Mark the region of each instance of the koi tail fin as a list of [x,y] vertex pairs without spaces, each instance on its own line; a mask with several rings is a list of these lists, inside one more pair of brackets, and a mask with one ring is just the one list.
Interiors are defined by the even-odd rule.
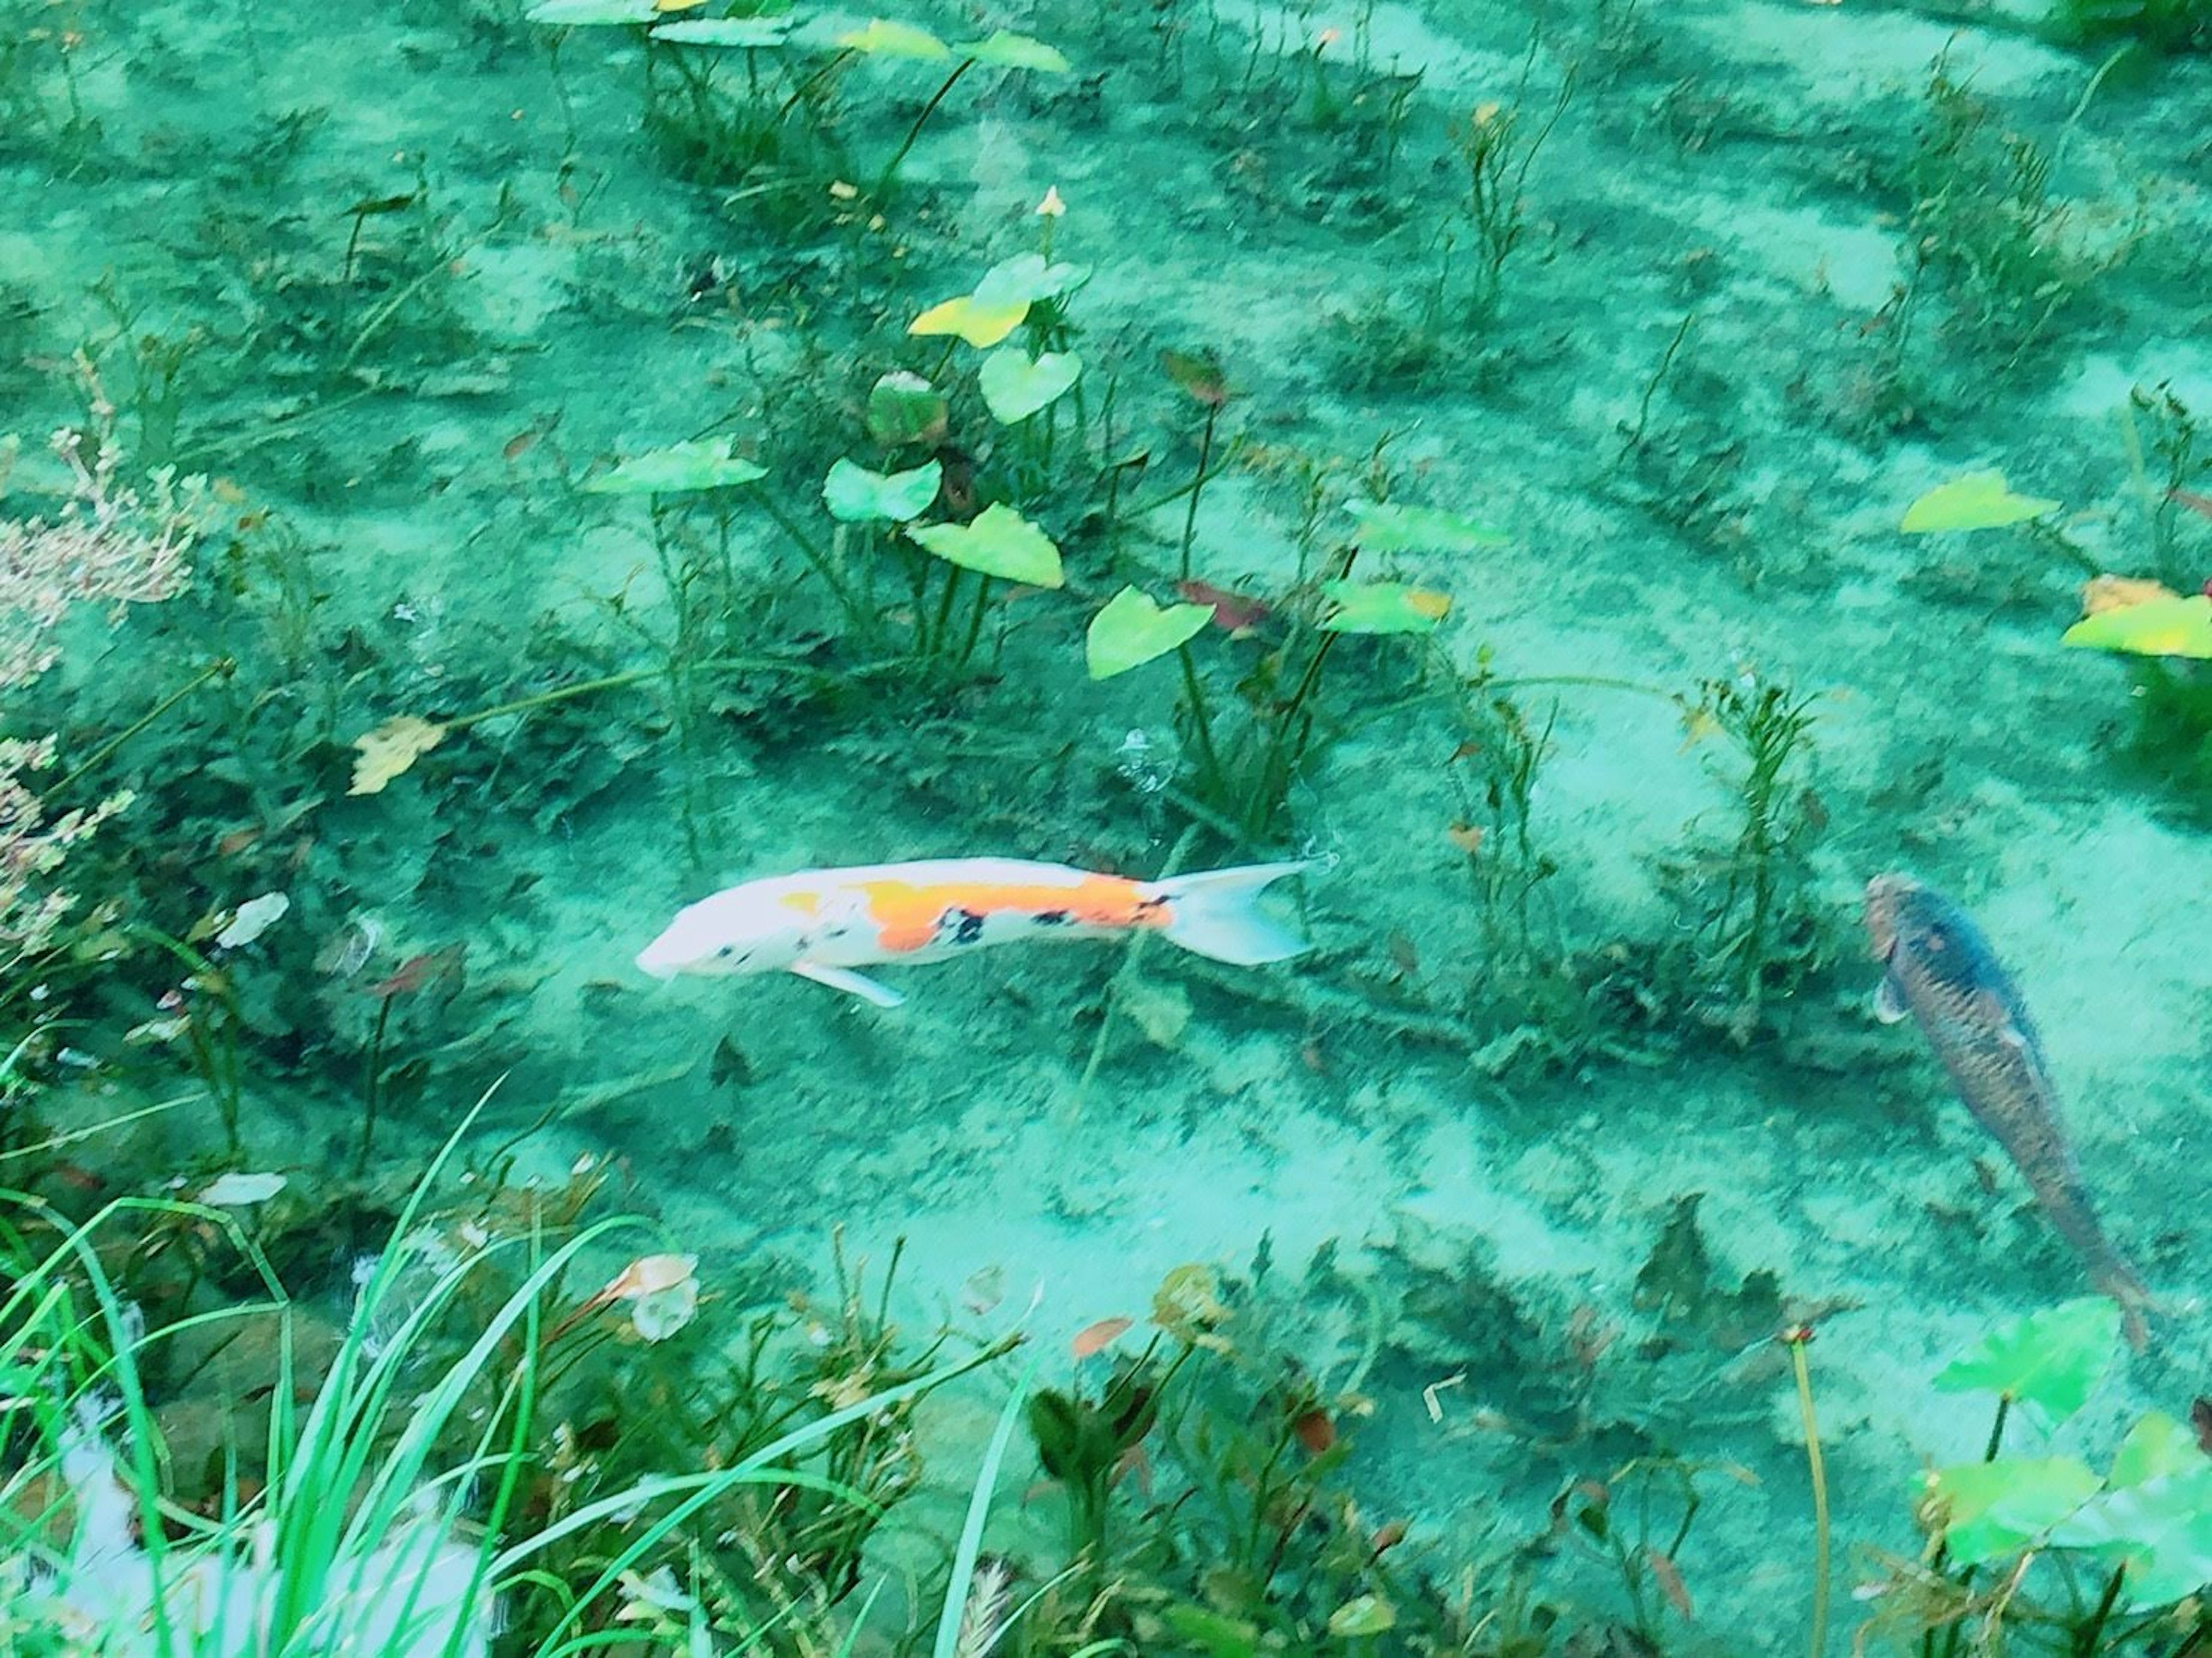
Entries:
[[1166,902],[1168,920],[1163,931],[1168,941],[1202,957],[1235,965],[1255,965],[1287,959],[1310,948],[1308,939],[1260,908],[1259,896],[1273,882],[1317,866],[1312,860],[1297,860],[1200,872],[1166,878],[1151,884],[1151,895]]

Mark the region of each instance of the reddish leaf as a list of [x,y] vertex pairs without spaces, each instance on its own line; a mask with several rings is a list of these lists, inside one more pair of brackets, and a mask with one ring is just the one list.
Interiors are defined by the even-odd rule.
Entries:
[[1236,635],[1249,629],[1270,615],[1270,607],[1262,602],[1201,580],[1192,580],[1177,582],[1176,592],[1188,602],[1209,605],[1212,610],[1213,625]]
[[1102,1320],[1079,1332],[1073,1339],[1071,1345],[1073,1357],[1080,1361],[1102,1351],[1133,1327],[1134,1321],[1131,1318],[1116,1316]]
[[2168,490],[2168,498],[2194,512],[2209,519],[2212,519],[2212,498],[2190,491],[2175,489]]
[[1678,1568],[1668,1555],[1656,1548],[1647,1546],[1645,1552],[1654,1577],[1670,1604],[1686,1621],[1694,1619],[1693,1607],[1686,1585]]
[[1337,1436],[1333,1421],[1326,1412],[1319,1409],[1311,1409],[1299,1414],[1292,1422],[1292,1430],[1299,1442],[1310,1453],[1318,1455],[1327,1451],[1335,1443]]

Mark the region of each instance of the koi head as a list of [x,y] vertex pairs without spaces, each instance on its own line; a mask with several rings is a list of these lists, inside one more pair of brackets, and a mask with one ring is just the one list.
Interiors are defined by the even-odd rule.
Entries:
[[793,892],[784,882],[757,882],[725,890],[684,908],[635,958],[639,969],[663,981],[678,976],[738,976],[787,969],[803,958],[814,927],[814,905],[808,895]]
[[1904,875],[1885,874],[1870,880],[1866,893],[1864,920],[1873,954],[1904,976],[1905,983],[1923,983],[1962,1000],[1987,1000],[2003,1008],[2014,998],[2010,983],[1979,928],[1967,914],[1947,896]]

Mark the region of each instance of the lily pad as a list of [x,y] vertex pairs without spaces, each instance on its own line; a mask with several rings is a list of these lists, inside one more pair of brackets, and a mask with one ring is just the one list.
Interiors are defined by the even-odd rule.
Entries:
[[1058,50],[1034,38],[1001,29],[981,39],[958,44],[951,49],[958,56],[988,66],[1063,74],[1071,68],[1069,62]]
[[869,393],[865,418],[869,435],[878,442],[892,446],[916,443],[934,443],[945,435],[950,417],[947,399],[921,376],[903,370],[889,372],[879,378]]
[[793,20],[784,17],[721,18],[687,20],[664,25],[652,30],[653,39],[681,44],[729,48],[758,49],[781,47],[788,41]]
[[959,296],[928,308],[908,325],[908,332],[915,336],[956,336],[978,349],[995,345],[1004,341],[1025,318],[1031,304],[1026,297],[986,302],[972,295]]
[[2114,1488],[2124,1488],[2156,1478],[2212,1471],[2212,1460],[2197,1444],[2194,1429],[2162,1412],[2152,1412],[2137,1422],[2126,1436],[2113,1461],[2106,1482]]
[[767,476],[766,469],[732,453],[733,439],[711,438],[674,444],[631,459],[580,486],[586,492],[613,495],[651,495],[686,493],[748,484]]
[[1364,550],[1375,553],[1412,552],[1460,553],[1506,545],[1510,537],[1501,529],[1459,513],[1431,507],[1354,500],[1346,503],[1346,510],[1359,519],[1358,544]]
[[1967,474],[1935,488],[1916,500],[1905,513],[1899,528],[1905,533],[1966,531],[2002,526],[2036,518],[2060,507],[2059,501],[2021,496],[2010,490],[2001,471],[1989,470]]
[[972,291],[975,301],[987,307],[1014,302],[1035,303],[1061,297],[1082,285],[1091,276],[1091,267],[1070,263],[1049,263],[1039,253],[1023,253],[1000,263],[988,269]]
[[952,49],[931,32],[908,24],[878,18],[860,28],[837,35],[836,46],[871,54],[927,60],[948,59],[953,56]]
[[1008,507],[994,503],[967,525],[943,524],[908,527],[906,534],[929,552],[956,565],[989,576],[1038,587],[1059,588],[1064,582],[1060,552],[1046,532]]
[[1082,362],[1078,354],[1043,352],[1032,361],[1024,350],[1011,346],[994,351],[980,367],[978,380],[983,398],[992,415],[1002,424],[1017,424],[1044,409],[1072,389],[1081,374]]
[[1091,679],[1102,681],[1133,669],[1178,648],[1204,629],[1212,620],[1212,610],[1206,604],[1183,604],[1164,608],[1133,585],[1115,594],[1094,617],[1086,633],[1086,659]]
[[2125,1564],[2120,1604],[2131,1612],[2170,1604],[2212,1586],[2212,1466],[2187,1473],[2162,1474],[2135,1485],[2104,1491],[2051,1527],[2050,1541],[2056,1546],[2086,1550]]
[[2099,1490],[2098,1478],[2077,1458],[2056,1457],[2043,1459],[2000,1459],[1942,1468],[1927,1476],[1929,1497],[1942,1506],[1944,1536],[1954,1562],[1972,1564],[2011,1554],[2039,1541],[2049,1530],[2075,1514]]
[[933,459],[918,468],[887,474],[872,471],[842,458],[830,467],[823,487],[823,498],[831,516],[842,522],[906,522],[920,516],[937,497],[942,480],[942,465]]
[[653,23],[660,15],[652,0],[538,0],[524,13],[526,21],[557,27],[641,26]]
[[2059,1422],[2077,1412],[2113,1358],[2122,1317],[2118,1306],[2102,1297],[2081,1297],[1998,1326],[1971,1352],[1951,1363],[1934,1379],[1937,1389],[1952,1392],[1983,1390],[2041,1408]]
[[2134,654],[2212,659],[2212,596],[2163,598],[2104,610],[2088,616],[2069,628],[2060,641],[2063,646],[2100,649]]
[[1450,609],[1449,595],[1401,583],[1334,580],[1322,583],[1322,591],[1335,607],[1318,624],[1326,631],[1359,635],[1423,634],[1432,630]]

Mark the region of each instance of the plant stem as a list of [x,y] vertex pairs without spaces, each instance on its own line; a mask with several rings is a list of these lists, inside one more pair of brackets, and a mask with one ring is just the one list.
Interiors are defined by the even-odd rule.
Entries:
[[221,657],[157,704],[144,715],[104,744],[40,794],[41,799],[58,794],[88,771],[98,766],[125,743],[147,728],[196,689],[215,677],[229,676],[237,667],[234,658]]
[[1187,705],[1209,791],[1218,801],[1227,783],[1214,742],[1207,706],[1193,653],[1187,641],[1177,649],[1184,679]]
[[1812,1658],[1823,1658],[1826,1633],[1830,1580],[1830,1523],[1823,1455],[1817,1424],[1806,1350],[1811,1331],[1801,1326],[1785,1337],[1790,1348],[1799,1399],[1815,1515],[1815,1564],[1809,1650]]
[[357,1181],[365,1175],[373,1147],[373,1139],[381,1092],[381,1068],[385,1039],[395,995],[387,994],[381,998],[368,1049],[364,1094],[365,1107],[362,1137],[356,1151],[354,1175]]
[[1196,471],[1189,489],[1189,496],[1180,550],[1180,576],[1185,582],[1191,579],[1191,554],[1194,534],[1195,519],[1207,470],[1220,404],[1217,403],[1209,403],[1199,452]]
[[969,58],[963,60],[948,76],[923,107],[878,178],[871,196],[872,202],[881,205],[899,167],[917,141],[927,120],[960,79],[975,66],[975,59]]
[[2094,1658],[2100,1651],[2100,1640],[2118,1597],[2126,1568],[2123,1561],[2112,1569],[2096,1607],[2086,1625],[2075,1632],[2072,1643],[2072,1651],[2076,1658]]

